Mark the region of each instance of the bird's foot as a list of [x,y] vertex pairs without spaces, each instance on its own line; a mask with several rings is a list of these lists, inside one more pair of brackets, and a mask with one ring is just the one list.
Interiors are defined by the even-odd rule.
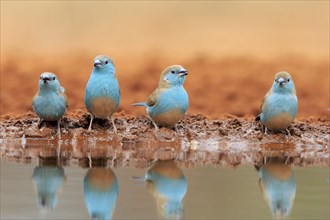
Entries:
[[113,128],[114,133],[117,133],[117,129],[113,118],[111,118],[111,121]]
[[158,132],[159,131],[159,127],[155,124],[154,123],[155,131]]
[[268,130],[265,126],[264,128],[264,134],[267,135],[268,135]]
[[40,124],[41,126],[42,119],[39,118],[37,122],[37,126],[40,130]]
[[288,140],[289,139],[291,138],[291,134],[288,128],[286,128],[287,136]]
[[159,130],[159,128],[155,122],[148,116],[148,117],[154,126],[156,132],[160,131]]
[[37,125],[36,125],[39,130],[42,130],[44,128],[45,124],[44,122],[43,124],[44,120],[39,118],[37,122]]

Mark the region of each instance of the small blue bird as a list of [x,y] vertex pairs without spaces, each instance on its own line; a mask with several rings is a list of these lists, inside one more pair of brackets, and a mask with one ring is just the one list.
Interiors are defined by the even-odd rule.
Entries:
[[42,211],[48,211],[53,210],[56,206],[58,202],[58,195],[61,190],[60,190],[66,180],[66,176],[62,167],[58,166],[37,166],[33,172],[33,179],[36,187],[37,193],[37,207]]
[[273,162],[261,166],[259,169],[259,186],[263,196],[270,208],[273,216],[277,219],[286,217],[290,214],[295,196],[296,190],[296,183],[295,176],[291,168],[287,165],[283,163]]
[[187,190],[187,184],[186,179],[182,171],[176,164],[174,161],[170,160],[171,161],[157,161],[147,172],[145,176],[145,180],[147,181],[147,187],[152,194],[156,200],[158,211],[165,219],[182,219],[184,210],[183,205],[183,200],[186,194]]
[[84,178],[84,197],[85,203],[89,213],[91,219],[111,219],[113,215],[116,206],[118,193],[118,182],[114,172],[110,169],[98,167],[99,168],[93,168],[89,169]]
[[188,108],[189,104],[188,95],[183,86],[183,84],[188,73],[186,69],[179,65],[172,65],[167,68],[162,72],[158,86],[148,99],[147,102],[135,103],[134,106],[145,106],[149,117],[157,130],[158,126],[163,127],[172,128],[179,120],[183,119]]
[[293,80],[290,74],[286,72],[278,72],[275,76],[275,80],[271,88],[266,95],[262,101],[260,109],[261,113],[257,116],[256,121],[260,121],[265,127],[273,131],[279,131],[286,130],[290,136],[290,134],[287,128],[294,120],[296,116],[298,108],[298,101],[294,84]]
[[60,125],[61,119],[65,112],[68,105],[67,97],[64,92],[64,88],[60,86],[60,83],[57,76],[54,74],[49,72],[45,72],[41,74],[39,82],[39,90],[34,97],[32,104],[34,112],[38,115],[39,119],[38,126],[42,120],[49,121],[58,121],[58,130],[59,138],[61,134],[60,129]]
[[94,118],[111,119],[114,131],[116,132],[115,122],[111,116],[118,108],[120,100],[120,94],[119,85],[116,77],[115,68],[112,60],[106,56],[102,55],[97,55],[94,60],[94,67],[89,80],[86,87],[85,100],[85,105],[87,109],[91,114],[91,118],[88,130],[91,130],[92,122]]

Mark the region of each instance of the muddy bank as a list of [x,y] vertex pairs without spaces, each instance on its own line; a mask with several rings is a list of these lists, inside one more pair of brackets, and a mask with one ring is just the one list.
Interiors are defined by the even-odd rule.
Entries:
[[223,115],[219,120],[210,119],[200,114],[188,114],[186,118],[178,123],[173,130],[162,128],[156,132],[151,123],[145,115],[134,116],[126,114],[122,111],[114,115],[116,125],[118,132],[114,134],[111,123],[105,120],[94,120],[92,131],[87,131],[89,116],[85,110],[70,111],[63,119],[61,126],[62,136],[60,141],[56,135],[56,123],[42,123],[40,130],[37,126],[38,119],[34,113],[30,112],[19,115],[1,115],[0,120],[0,149],[2,159],[23,162],[39,162],[46,163],[59,162],[64,165],[77,164],[84,167],[93,164],[102,164],[114,166],[128,166],[145,167],[153,161],[158,159],[163,160],[174,159],[186,167],[191,167],[209,165],[225,165],[236,166],[242,164],[251,164],[258,165],[267,157],[277,157],[286,158],[287,163],[303,166],[312,165],[329,165],[329,143],[330,133],[329,118],[325,117],[315,118],[311,117],[297,121],[289,127],[291,134],[290,138],[281,133],[263,133],[260,125],[255,123],[253,118],[240,118],[230,115]]

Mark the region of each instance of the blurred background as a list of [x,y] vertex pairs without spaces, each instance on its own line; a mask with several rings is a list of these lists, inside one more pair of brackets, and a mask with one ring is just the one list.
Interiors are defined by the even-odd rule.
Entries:
[[99,54],[106,54],[114,60],[122,95],[120,107],[128,113],[143,114],[145,109],[129,106],[134,102],[145,101],[157,86],[161,71],[171,64],[181,64],[190,72],[184,85],[190,97],[190,113],[202,113],[211,117],[219,117],[227,113],[239,116],[250,116],[258,114],[260,102],[272,84],[275,73],[284,70],[290,72],[295,81],[299,103],[298,117],[317,116],[328,116],[329,100],[329,1],[158,1],[46,1],[1,1],[1,114],[10,113],[20,113],[32,110],[32,98],[37,91],[39,75],[43,72],[50,71],[58,75],[69,99],[69,110],[84,108],[84,100],[85,87],[93,67],[93,58]]

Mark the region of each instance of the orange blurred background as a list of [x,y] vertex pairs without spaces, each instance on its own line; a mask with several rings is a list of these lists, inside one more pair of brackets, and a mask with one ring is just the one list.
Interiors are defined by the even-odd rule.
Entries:
[[161,71],[171,64],[181,64],[190,72],[184,85],[190,97],[190,112],[195,113],[199,112],[212,117],[218,117],[226,113],[244,116],[257,115],[261,100],[272,84],[275,73],[284,70],[290,72],[295,81],[299,103],[298,117],[328,115],[329,101],[329,1],[323,1],[177,1],[170,2],[132,1],[115,2],[109,1],[1,1],[1,115],[9,112],[20,113],[32,110],[32,98],[37,90],[39,75],[46,70],[56,73],[69,98],[69,110],[84,108],[85,87],[93,67],[93,58],[99,54],[106,54],[114,60],[122,95],[120,107],[129,113],[143,114],[145,109],[129,106],[132,102],[145,101],[156,87]]

